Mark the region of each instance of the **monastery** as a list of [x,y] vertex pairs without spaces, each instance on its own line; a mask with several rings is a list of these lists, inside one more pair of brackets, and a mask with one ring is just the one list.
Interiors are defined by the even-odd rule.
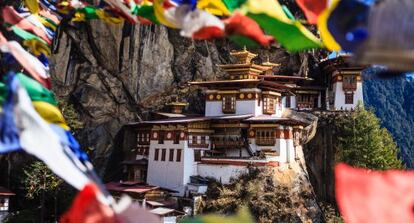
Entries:
[[170,103],[171,113],[156,113],[156,119],[128,124],[135,132],[127,138],[136,137],[131,156],[123,162],[127,181],[137,181],[174,191],[176,196],[186,196],[205,193],[207,187],[203,179],[212,177],[225,184],[240,174],[247,172],[250,166],[258,167],[285,168],[297,160],[298,151],[302,149],[301,140],[304,123],[299,119],[289,116],[289,110],[301,111],[305,112],[313,110],[350,110],[355,108],[359,102],[363,102],[361,67],[351,67],[348,56],[341,56],[323,61],[319,64],[322,74],[316,79],[304,76],[286,76],[273,73],[272,68],[279,65],[268,61],[259,65],[251,62],[257,55],[245,50],[230,53],[236,62],[232,64],[219,65],[221,69],[226,72],[226,78],[211,81],[189,82],[191,86],[202,87],[205,91],[205,114],[197,116],[183,114],[183,110],[187,104],[176,102]]

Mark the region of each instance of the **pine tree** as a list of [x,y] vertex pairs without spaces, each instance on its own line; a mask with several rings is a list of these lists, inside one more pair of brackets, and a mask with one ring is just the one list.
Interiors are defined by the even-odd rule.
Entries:
[[340,135],[339,140],[338,157],[340,161],[345,162],[351,165],[358,167],[380,170],[391,169],[399,169],[403,168],[402,162],[398,158],[398,148],[391,135],[386,128],[381,128],[379,120],[372,111],[367,110],[362,106],[359,105],[354,112],[345,117],[341,118],[337,124],[338,124]]

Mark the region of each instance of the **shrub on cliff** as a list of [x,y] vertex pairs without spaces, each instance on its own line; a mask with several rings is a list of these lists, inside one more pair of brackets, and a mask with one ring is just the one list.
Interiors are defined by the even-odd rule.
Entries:
[[273,177],[272,172],[261,169],[256,169],[252,168],[248,174],[241,175],[240,178],[232,180],[229,185],[223,185],[217,182],[213,182],[209,185],[204,206],[204,213],[211,213],[229,215],[235,214],[241,207],[248,207],[250,211],[258,223],[287,222],[301,222],[301,217],[299,213],[305,213],[307,219],[317,219],[321,217],[316,215],[318,215],[317,207],[307,208],[307,198],[311,198],[313,195],[311,191],[305,190],[298,191],[291,187],[281,185],[277,185]]
[[403,168],[402,162],[398,158],[398,148],[391,135],[388,130],[380,127],[380,121],[373,112],[359,105],[354,112],[340,118],[338,122],[339,134],[338,157],[339,161],[345,162],[351,165],[358,167],[381,170],[390,169],[399,169]]

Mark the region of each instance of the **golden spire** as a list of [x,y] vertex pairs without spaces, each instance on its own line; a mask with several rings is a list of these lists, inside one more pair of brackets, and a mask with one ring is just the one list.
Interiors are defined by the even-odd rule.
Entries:
[[251,64],[251,60],[256,57],[257,57],[257,54],[254,54],[247,50],[246,46],[245,45],[242,51],[239,51],[231,52],[230,55],[236,58],[238,64]]
[[280,66],[280,64],[278,64],[270,62],[270,60],[269,55],[268,54],[266,58],[267,58],[266,62],[262,63],[262,66],[269,67],[269,69],[272,69],[274,67]]

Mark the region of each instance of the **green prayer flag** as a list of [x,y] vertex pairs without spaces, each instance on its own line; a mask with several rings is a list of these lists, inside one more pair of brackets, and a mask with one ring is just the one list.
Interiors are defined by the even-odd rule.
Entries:
[[82,12],[85,16],[85,18],[86,20],[99,19],[98,15],[96,13],[97,8],[93,6],[87,6],[78,10],[80,11],[78,12]]
[[[41,101],[46,102],[55,106],[59,105],[58,104],[53,93],[41,85],[41,84],[27,76],[21,73],[16,73],[18,79],[19,79],[20,83],[27,91],[32,101]],[[4,101],[7,93],[7,90],[5,84],[0,82],[0,101],[1,105]]]
[[228,37],[231,41],[235,43],[239,46],[241,47],[245,46],[249,48],[255,48],[259,46],[259,44],[255,41],[251,39],[244,36],[238,35],[233,35]]
[[139,7],[136,7],[134,10],[134,14],[149,20],[155,24],[159,24],[159,22],[156,17],[155,15],[154,8],[152,5],[143,5]]
[[256,21],[263,29],[267,34],[272,35],[275,39],[279,43],[290,52],[296,52],[305,50],[318,48],[322,48],[322,42],[317,38],[298,21],[281,21],[281,20],[263,13],[250,13],[250,12],[246,15]]
[[233,12],[236,9],[240,8],[247,0],[222,0],[223,2],[229,10],[229,11]]
[[14,25],[15,26],[11,26],[12,31],[18,36],[23,39],[26,40],[36,40],[46,45],[48,45],[44,40],[37,36],[31,33],[19,28],[18,27]]

